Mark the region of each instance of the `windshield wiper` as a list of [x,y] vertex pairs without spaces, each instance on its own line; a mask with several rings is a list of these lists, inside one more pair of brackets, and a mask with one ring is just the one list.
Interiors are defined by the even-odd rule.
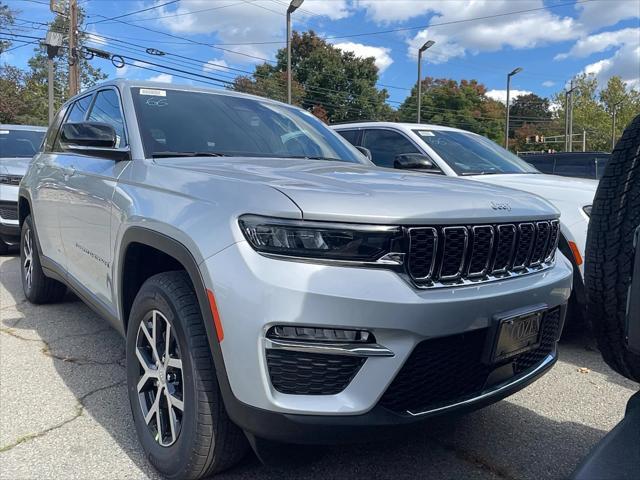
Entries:
[[152,158],[181,157],[196,157],[200,156],[213,157],[229,156],[225,154],[217,152],[204,152],[190,151],[183,152],[163,151],[155,152],[152,154]]

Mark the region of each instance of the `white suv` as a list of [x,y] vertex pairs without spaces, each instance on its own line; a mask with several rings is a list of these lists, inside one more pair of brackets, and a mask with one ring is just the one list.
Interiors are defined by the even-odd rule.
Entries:
[[591,207],[598,183],[594,180],[563,177],[543,174],[535,168],[485,137],[460,129],[428,124],[381,122],[360,122],[332,126],[335,130],[353,145],[367,150],[375,164],[381,167],[408,169],[428,173],[462,177],[501,186],[510,187],[539,195],[551,202],[561,213],[561,233],[559,248],[572,262],[574,269],[574,288],[571,300],[569,317],[575,320],[582,320],[585,302],[583,257]]

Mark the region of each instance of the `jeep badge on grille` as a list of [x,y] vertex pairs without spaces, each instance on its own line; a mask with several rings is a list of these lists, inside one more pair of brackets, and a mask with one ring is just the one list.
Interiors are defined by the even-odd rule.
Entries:
[[491,201],[490,205],[493,210],[511,211],[511,205],[508,203],[500,203]]

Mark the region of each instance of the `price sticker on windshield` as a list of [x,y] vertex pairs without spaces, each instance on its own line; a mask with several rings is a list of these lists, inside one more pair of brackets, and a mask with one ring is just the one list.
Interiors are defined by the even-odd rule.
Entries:
[[139,92],[140,95],[153,96],[166,97],[166,90],[141,88]]

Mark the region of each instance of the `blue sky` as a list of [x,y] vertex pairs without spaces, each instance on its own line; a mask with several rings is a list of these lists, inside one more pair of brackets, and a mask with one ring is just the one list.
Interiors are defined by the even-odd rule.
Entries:
[[[635,88],[640,88],[640,0],[327,0],[307,0],[293,15],[295,30],[312,29],[339,47],[362,56],[374,56],[381,72],[379,84],[388,86],[393,107],[403,100],[416,80],[416,50],[428,39],[437,43],[426,52],[423,73],[430,76],[477,80],[486,85],[493,97],[499,99],[504,96],[506,74],[517,66],[525,69],[512,79],[512,92],[533,92],[546,97],[560,90],[573,75],[583,72],[594,73],[602,83],[617,74]],[[128,0],[78,0],[88,14],[82,29],[93,33],[91,45],[104,50],[158,63],[177,62],[173,66],[204,75],[230,79],[240,71],[252,71],[259,59],[273,60],[275,51],[284,45],[286,0],[181,0],[176,2]],[[47,22],[52,19],[47,0],[8,0],[8,5],[20,11],[17,34],[43,36],[42,25],[25,21]],[[169,73],[162,74],[141,69],[132,64],[118,70],[107,60],[96,58],[91,61],[111,76],[155,79],[182,83],[187,81]],[[33,47],[28,45],[2,55],[2,61],[24,67]],[[169,55],[152,57],[139,48],[110,39],[115,39],[188,57],[191,61]],[[104,20],[151,7],[158,7],[110,21]],[[134,25],[166,33],[150,32]],[[476,17],[491,17],[473,21]],[[390,30],[394,32],[370,34]]]

